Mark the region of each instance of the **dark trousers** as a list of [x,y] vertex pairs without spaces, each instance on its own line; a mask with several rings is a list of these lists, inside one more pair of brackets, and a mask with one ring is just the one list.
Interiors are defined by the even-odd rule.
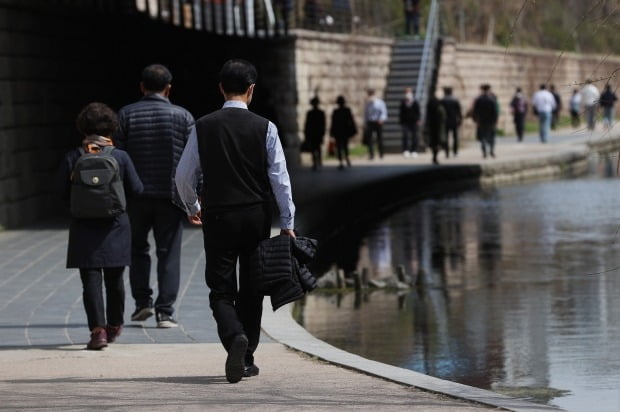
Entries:
[[347,165],[350,165],[349,155],[348,142],[348,138],[346,137],[337,137],[335,138],[336,142],[337,155],[338,157],[340,165],[341,164],[345,161]]
[[486,157],[488,151],[494,157],[495,135],[495,125],[491,125],[479,124],[477,128],[477,139],[480,141],[483,157]]
[[[125,292],[124,288],[123,275],[124,267],[116,267],[112,268],[79,268],[83,289],[83,303],[85,308],[89,329],[92,331],[95,327],[116,326],[123,325],[124,321],[123,317],[124,311]],[[103,290],[102,282],[105,282],[106,299],[104,305]]]
[[[214,212],[203,211],[202,215],[205,253],[206,257],[205,279],[210,291],[210,304],[217,326],[219,337],[227,352],[234,337],[244,333],[248,339],[248,347],[245,358],[246,366],[254,363],[253,355],[259,343],[263,296],[257,293],[250,268],[250,257],[260,241],[269,237],[271,224],[271,213],[269,205],[257,205],[251,207]],[[237,281],[237,260],[239,264],[239,285]]]
[[414,122],[410,123],[401,123],[402,137],[402,151],[417,152],[418,150],[418,127],[417,123]]
[[445,149],[446,153],[446,157],[449,157],[450,145],[450,136],[452,136],[452,151],[455,156],[458,154],[459,142],[458,126],[452,126],[446,125],[446,144]]
[[382,124],[378,122],[372,121],[368,121],[366,124],[365,137],[365,141],[368,147],[369,151],[369,158],[372,159],[374,158],[374,134],[378,135],[377,136],[377,144],[380,158],[382,158],[384,153],[382,129]]
[[133,297],[137,308],[153,306],[152,296],[153,292],[150,286],[151,258],[149,253],[150,245],[148,241],[148,235],[152,228],[154,236],[157,260],[157,273],[158,295],[154,305],[156,312],[172,315],[174,311],[173,306],[177,297],[180,279],[180,259],[183,225],[185,213],[166,199],[154,199],[140,198],[131,200],[128,207],[128,212],[131,224],[132,240],[132,264],[130,268],[130,283]]
[[514,120],[515,128],[517,136],[519,142],[523,140],[524,131],[525,127],[525,114],[523,113],[515,113],[514,116]]

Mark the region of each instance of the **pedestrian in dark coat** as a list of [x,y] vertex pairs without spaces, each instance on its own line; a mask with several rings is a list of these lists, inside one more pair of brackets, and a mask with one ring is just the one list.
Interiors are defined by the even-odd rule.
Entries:
[[334,138],[336,142],[336,146],[339,163],[339,169],[342,170],[344,166],[342,161],[345,161],[347,166],[351,166],[348,149],[348,140],[357,134],[357,128],[350,109],[345,106],[346,102],[344,96],[338,96],[336,102],[338,106],[332,113],[330,132],[330,136]]
[[562,105],[562,100],[560,95],[553,84],[550,84],[550,91],[555,101],[555,107],[552,112],[551,121],[551,130],[555,130],[559,122]]
[[[91,338],[87,345],[88,349],[101,349],[114,340],[122,331],[125,295],[123,277],[124,267],[131,264],[131,230],[127,212],[114,217],[85,219],[72,218],[70,225],[67,258],[67,268],[78,268],[83,286],[83,300],[91,333]],[[91,103],[82,110],[77,119],[78,130],[84,135],[82,150],[89,152],[96,152],[102,148],[113,144],[110,137],[117,127],[116,115],[110,108],[101,103]],[[136,195],[143,191],[143,186],[127,153],[115,148],[111,153],[118,163],[126,195]],[[66,154],[60,166],[57,179],[58,190],[65,201],[70,202],[71,176],[74,165],[82,153],[76,148]],[[106,303],[104,303],[102,288],[102,273],[106,291]]]
[[401,126],[402,136],[402,146],[403,156],[408,157],[417,157],[418,145],[418,128],[420,120],[420,107],[412,92],[412,88],[406,86],[404,98],[401,99],[399,111],[399,122]]
[[462,122],[462,112],[460,102],[453,95],[453,91],[451,87],[444,87],[444,96],[441,100],[441,103],[446,113],[446,143],[445,148],[446,158],[448,158],[450,150],[449,137],[452,136],[453,145],[452,146],[452,151],[455,158],[458,154],[459,142],[459,128]]
[[312,169],[317,170],[322,164],[321,147],[326,129],[325,114],[323,110],[319,109],[320,99],[315,96],[310,101],[312,109],[307,112],[304,129],[306,143],[312,155],[313,164]]
[[426,116],[426,129],[428,134],[429,146],[431,147],[433,155],[433,164],[438,164],[437,155],[439,151],[445,144],[445,121],[446,117],[445,110],[438,99],[434,95],[429,98],[427,103]]
[[528,109],[528,105],[527,100],[522,93],[521,88],[517,86],[515,94],[512,99],[510,105],[518,141],[518,142],[522,142],[524,134],[525,126],[525,121]]
[[484,84],[480,86],[481,92],[480,96],[475,100],[472,111],[473,119],[477,123],[476,135],[478,140],[480,141],[483,157],[487,158],[487,151],[493,157],[495,157],[495,131],[498,118],[498,106],[496,98],[491,92],[489,84]]

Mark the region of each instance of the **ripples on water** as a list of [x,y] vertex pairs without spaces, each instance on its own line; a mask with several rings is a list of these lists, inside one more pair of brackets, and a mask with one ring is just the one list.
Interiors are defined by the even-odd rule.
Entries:
[[420,276],[426,286],[425,290],[332,294],[313,293],[296,308],[297,319],[315,336],[343,349],[365,357],[457,382],[556,405],[571,411],[620,411],[620,269],[618,226],[620,222],[620,182],[613,179],[583,179],[508,187],[482,192],[476,191],[419,202],[399,211],[371,228],[365,235],[336,254],[348,258],[339,265],[360,270],[367,267],[372,277],[380,278],[392,274],[397,265],[403,264],[407,273]]

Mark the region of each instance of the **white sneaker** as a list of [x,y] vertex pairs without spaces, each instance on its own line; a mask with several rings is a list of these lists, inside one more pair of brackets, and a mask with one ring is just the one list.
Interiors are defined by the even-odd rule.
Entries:
[[403,151],[403,156],[406,157],[410,157],[410,155],[411,155],[409,151]]
[[415,152],[411,152],[410,155],[410,156],[414,158],[418,157],[418,153],[414,151]]

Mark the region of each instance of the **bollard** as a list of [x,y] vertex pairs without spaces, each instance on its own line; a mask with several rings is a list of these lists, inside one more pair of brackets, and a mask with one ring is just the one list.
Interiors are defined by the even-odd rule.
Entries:
[[363,288],[368,288],[369,283],[368,274],[368,268],[364,267],[362,270],[361,279],[361,283]]
[[345,287],[345,283],[344,272],[342,269],[338,269],[336,275],[336,280],[337,288],[340,289],[341,289]]
[[356,291],[360,291],[362,287],[361,277],[359,273],[356,271],[355,271],[351,273],[354,283],[354,288]]
[[409,283],[407,279],[407,274],[406,276],[404,265],[400,264],[402,265],[398,265],[397,268],[396,273],[398,281],[399,281],[403,283]]
[[423,269],[419,268],[415,284],[417,288],[417,289],[421,290],[425,289],[425,282],[424,277],[425,273]]

